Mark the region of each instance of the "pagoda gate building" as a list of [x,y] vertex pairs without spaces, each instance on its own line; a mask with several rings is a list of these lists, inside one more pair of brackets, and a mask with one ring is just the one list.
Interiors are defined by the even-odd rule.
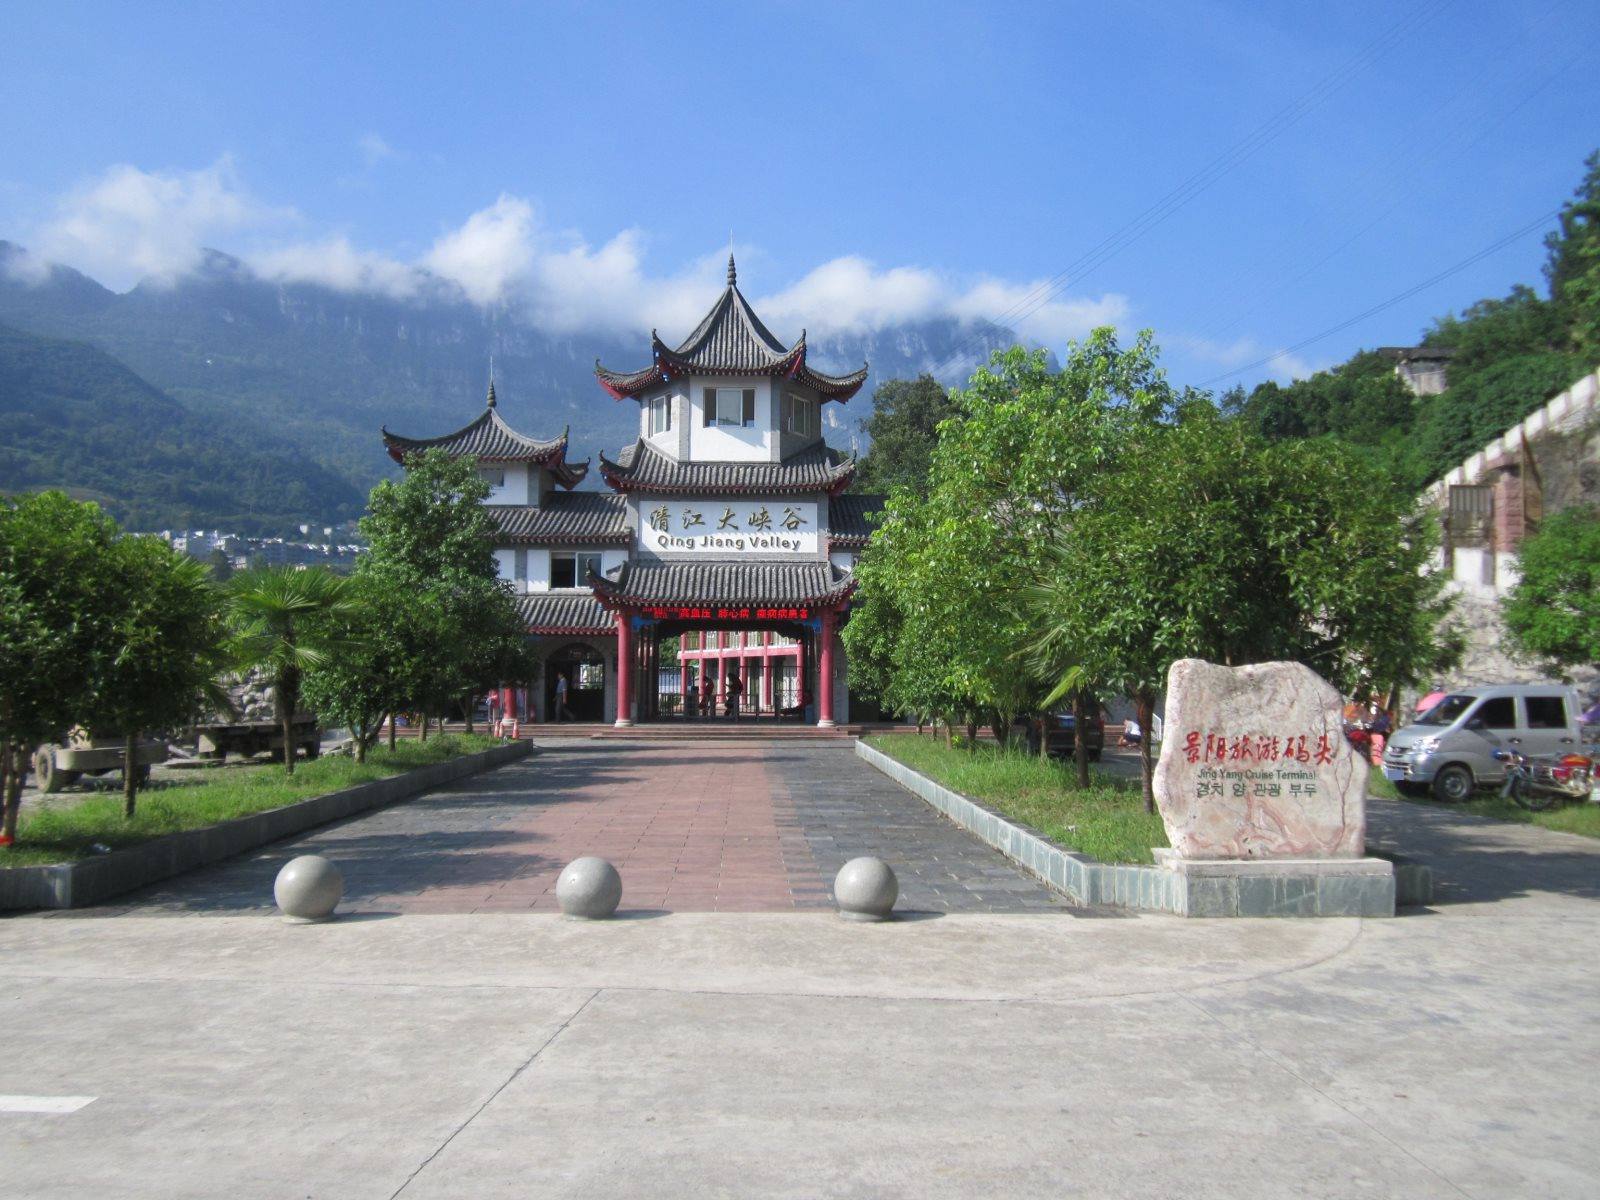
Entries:
[[[610,396],[639,406],[639,437],[613,459],[601,454],[597,468],[609,492],[575,491],[590,466],[566,462],[567,434],[547,442],[516,433],[499,416],[492,382],[486,410],[470,425],[442,437],[421,440],[383,432],[387,450],[398,461],[431,447],[474,458],[492,487],[487,503],[500,531],[495,552],[501,576],[515,591],[541,666],[539,677],[502,690],[503,709],[536,721],[612,719],[617,726],[686,716],[720,714],[732,679],[742,683],[741,715],[832,724],[850,719],[844,659],[838,636],[856,586],[852,571],[882,497],[846,493],[856,462],[824,443],[824,405],[849,400],[864,383],[868,368],[836,377],[808,365],[805,335],[787,348],[766,328],[740,291],[730,255],[726,288],[694,331],[674,349],[652,334],[651,365],[630,372],[595,366],[599,384]],[[661,642],[678,639],[679,672],[661,671]],[[557,680],[566,679],[568,714],[557,714]]]

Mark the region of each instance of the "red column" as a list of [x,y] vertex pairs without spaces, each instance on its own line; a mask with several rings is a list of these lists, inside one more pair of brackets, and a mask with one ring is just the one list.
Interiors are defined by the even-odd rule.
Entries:
[[617,615],[617,667],[616,678],[617,694],[615,727],[627,727],[632,725],[632,663],[634,648],[630,619],[627,613],[620,611]]
[[831,610],[821,613],[821,643],[819,657],[818,703],[818,727],[833,727],[833,649],[835,616]]

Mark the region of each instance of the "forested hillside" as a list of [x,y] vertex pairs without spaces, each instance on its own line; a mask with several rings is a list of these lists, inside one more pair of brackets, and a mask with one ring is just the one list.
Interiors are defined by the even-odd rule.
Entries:
[[1419,490],[1600,364],[1600,151],[1587,159],[1585,178],[1561,213],[1560,228],[1548,236],[1544,294],[1521,284],[1503,299],[1487,299],[1436,321],[1423,337],[1423,345],[1453,350],[1446,392],[1415,398],[1395,375],[1393,358],[1374,351],[1362,351],[1338,367],[1288,385],[1266,382],[1247,394],[1238,388],[1224,396],[1222,405],[1271,438],[1330,436],[1361,447],[1408,489]]
[[[540,328],[514,306],[478,307],[442,286],[406,299],[261,278],[239,260],[213,251],[191,275],[115,294],[77,271],[56,265],[41,277],[20,248],[0,240],[0,323],[38,335],[87,342],[120,361],[183,408],[189,421],[305,460],[363,493],[395,469],[381,447],[379,425],[415,436],[433,436],[457,428],[480,412],[492,355],[501,413],[513,426],[533,436],[551,437],[570,425],[573,459],[619,450],[637,434],[637,408],[606,396],[593,377],[595,359],[623,368],[642,366],[651,353],[648,328],[626,337],[607,332],[558,333]],[[877,379],[917,375],[968,343],[979,356],[1015,340],[1007,328],[942,319],[811,339],[813,362],[828,369],[852,369],[867,358]],[[299,517],[321,523],[337,513],[311,509]],[[830,404],[829,416],[850,423],[854,413]],[[662,329],[669,341],[689,331]],[[848,449],[848,435],[832,437]],[[48,482],[77,483],[66,476]]]
[[103,352],[82,343],[40,337],[0,325],[0,491],[15,492],[62,486],[77,498],[97,500],[127,528],[218,527],[249,533],[279,533],[311,516],[341,519],[359,514],[365,493],[342,478],[290,451],[271,452],[234,425],[197,416]]

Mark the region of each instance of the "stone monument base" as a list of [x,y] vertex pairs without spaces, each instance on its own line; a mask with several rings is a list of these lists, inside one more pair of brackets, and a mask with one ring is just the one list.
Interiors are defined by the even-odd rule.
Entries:
[[1156,866],[1176,876],[1176,912],[1190,917],[1391,917],[1395,915],[1396,885],[1393,863],[1383,858],[1355,858],[1217,860],[1183,859],[1167,848],[1153,850]]

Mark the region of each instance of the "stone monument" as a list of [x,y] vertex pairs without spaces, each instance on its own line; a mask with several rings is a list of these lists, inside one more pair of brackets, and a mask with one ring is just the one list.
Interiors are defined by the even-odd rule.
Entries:
[[1367,765],[1344,738],[1339,692],[1302,663],[1278,662],[1232,668],[1187,658],[1174,663],[1169,672],[1164,737],[1153,786],[1171,849],[1155,852],[1158,863],[1186,879],[1189,915],[1393,915],[1394,871],[1386,860],[1365,857]]

